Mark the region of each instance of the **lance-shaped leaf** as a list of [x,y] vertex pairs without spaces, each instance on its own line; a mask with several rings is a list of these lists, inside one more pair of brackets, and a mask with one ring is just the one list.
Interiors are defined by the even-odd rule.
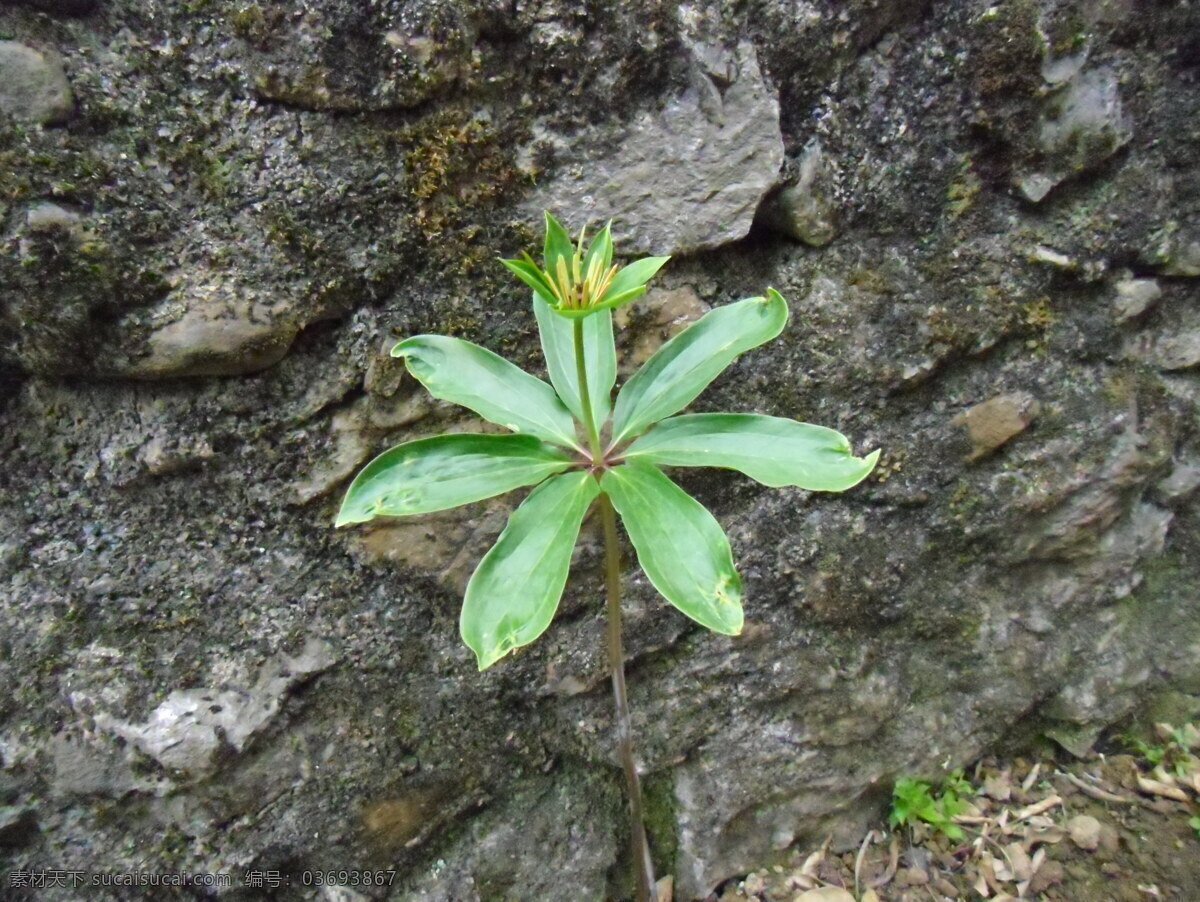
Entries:
[[710,466],[737,470],[768,486],[798,486],[805,489],[824,491],[843,491],[857,484],[871,472],[879,455],[879,450],[864,458],[854,458],[849,441],[835,430],[789,419],[749,414],[713,413],[684,415],[664,420],[634,441],[623,454],[627,460],[639,460],[658,465],[685,466]]
[[408,442],[394,447],[375,458],[357,475],[347,492],[336,521],[337,526],[367,521],[380,516],[403,516],[444,510],[498,495],[519,487],[535,484],[570,467],[573,461],[563,452],[527,435],[494,435],[450,434]]
[[487,552],[468,583],[459,626],[464,641],[476,654],[481,671],[513,650],[534,641],[550,624],[565,586],[573,550],[584,514],[600,490],[594,477],[584,470],[555,476],[536,488],[511,516],[495,545]]
[[[532,299],[550,379],[559,396],[573,415],[582,422],[584,418],[579,388],[573,334],[573,322],[555,313],[536,293]],[[594,424],[599,428],[606,420],[611,408],[611,393],[616,377],[616,357],[611,314],[608,310],[583,319],[584,354]]]
[[392,356],[405,358],[407,368],[434,397],[467,407],[491,422],[565,446],[578,448],[573,419],[551,386],[490,351],[465,340],[439,335],[419,335],[401,342],[392,349]]
[[604,472],[600,488],[610,497],[622,520],[637,553],[638,561],[654,586],[671,604],[700,624],[719,633],[736,636],[742,630],[741,581],[734,565],[729,540],[711,513],[656,468],[645,463],[633,461]]
[[692,401],[724,369],[740,354],[775,337],[782,331],[788,315],[786,302],[775,290],[769,289],[766,297],[751,298],[713,310],[662,346],[619,391],[614,410],[613,441],[618,442],[640,434],[652,423],[679,411]]

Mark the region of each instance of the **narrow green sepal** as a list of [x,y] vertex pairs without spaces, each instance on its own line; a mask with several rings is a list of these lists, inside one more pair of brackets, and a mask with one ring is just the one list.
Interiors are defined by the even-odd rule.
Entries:
[[609,286],[602,301],[610,296],[620,295],[632,289],[644,286],[670,258],[668,255],[658,257],[647,257],[633,262],[622,268],[614,275],[613,280]]
[[498,258],[500,262],[504,265],[542,298],[553,306],[557,301],[543,273],[532,261]]
[[569,266],[574,254],[574,245],[567,230],[546,210],[545,217],[546,233],[544,247],[544,267],[545,271],[552,274],[556,272],[557,259],[564,258]]
[[599,256],[599,266],[602,271],[606,271],[610,267],[613,253],[613,247],[611,237],[611,219],[600,231],[592,241],[588,249],[583,268],[585,275],[589,270],[593,260]]

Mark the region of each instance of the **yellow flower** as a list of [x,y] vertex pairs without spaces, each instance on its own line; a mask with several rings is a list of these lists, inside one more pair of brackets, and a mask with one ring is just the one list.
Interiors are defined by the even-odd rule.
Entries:
[[612,264],[611,222],[605,226],[584,250],[585,230],[581,230],[578,242],[573,244],[568,232],[546,211],[546,234],[543,267],[539,268],[534,260],[526,253],[519,259],[502,259],[501,262],[533,289],[555,312],[570,318],[578,318],[600,310],[612,308],[634,300],[646,291],[646,283],[670,257],[647,257],[621,268]]

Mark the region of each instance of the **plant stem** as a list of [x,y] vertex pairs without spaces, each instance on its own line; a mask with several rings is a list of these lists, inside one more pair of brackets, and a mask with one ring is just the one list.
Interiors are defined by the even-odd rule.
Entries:
[[607,643],[614,698],[618,752],[625,775],[631,820],[631,845],[635,882],[635,897],[638,902],[652,902],[655,898],[655,881],[644,824],[640,785],[633,753],[632,728],[625,683],[620,600],[620,564],[615,512],[608,496],[602,493],[598,499],[604,534],[606,569],[606,587]]
[[[620,561],[615,512],[608,495],[601,493],[598,499],[603,528],[605,552],[607,645],[615,705],[615,719],[618,753],[625,776],[631,823],[631,856],[633,864],[636,902],[654,902],[655,896],[653,869],[644,823],[642,797],[633,751],[632,728],[625,682],[620,599]],[[585,358],[582,318],[573,320],[573,338],[581,405],[593,466],[598,472],[604,468],[605,460],[592,410]]]
[[598,467],[602,465],[603,455],[597,425],[594,421],[585,362],[585,353],[583,337],[583,318],[572,320],[575,357],[583,419],[587,435],[593,466]]

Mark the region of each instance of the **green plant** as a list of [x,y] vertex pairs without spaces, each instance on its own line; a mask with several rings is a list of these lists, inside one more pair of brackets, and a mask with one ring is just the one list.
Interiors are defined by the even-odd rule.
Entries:
[[1185,724],[1179,727],[1174,727],[1169,724],[1161,723],[1155,725],[1155,733],[1160,742],[1147,742],[1132,733],[1126,733],[1121,738],[1152,768],[1161,768],[1164,773],[1172,773],[1176,776],[1185,776],[1198,766],[1193,750],[1200,749],[1200,727],[1194,724]]
[[955,770],[946,777],[937,792],[929,781],[906,777],[898,779],[893,789],[893,796],[889,822],[893,826],[912,826],[922,821],[952,840],[962,840],[963,832],[953,821],[954,817],[964,813],[969,807],[962,797],[973,794],[974,790],[964,776],[961,770]]
[[620,514],[641,566],[657,590],[686,616],[719,633],[736,636],[742,629],[741,583],[727,538],[714,517],[663,473],[661,466],[714,466],[738,470],[767,485],[845,491],[869,475],[879,454],[856,459],[846,438],[833,430],[779,417],[728,413],[677,415],[737,356],[779,335],[788,316],[785,300],[775,290],[713,310],[660,348],[612,399],[617,369],[611,310],[638,297],[668,257],[649,257],[620,268],[613,265],[610,227],[603,228],[585,250],[583,233],[575,245],[563,227],[547,212],[543,267],[528,257],[501,261],[534,291],[533,304],[550,380],[549,385],[482,347],[451,337],[424,334],[401,341],[391,351],[435,397],[459,404],[515,433],[507,435],[443,434],[398,445],[368,463],[349,487],[337,518],[337,526],[390,517],[428,513],[491,497],[524,486],[536,486],[518,508],[467,584],[460,624],[462,636],[483,669],[537,638],[549,626],[565,586],[572,553],[584,517],[594,503],[599,510],[605,545],[607,643],[616,709],[616,734],[629,797],[637,899],[652,899],[654,881],[645,835],[624,678],[616,514]]
[[1188,825],[1196,832],[1198,840],[1200,837],[1200,816],[1193,816],[1188,821]]

